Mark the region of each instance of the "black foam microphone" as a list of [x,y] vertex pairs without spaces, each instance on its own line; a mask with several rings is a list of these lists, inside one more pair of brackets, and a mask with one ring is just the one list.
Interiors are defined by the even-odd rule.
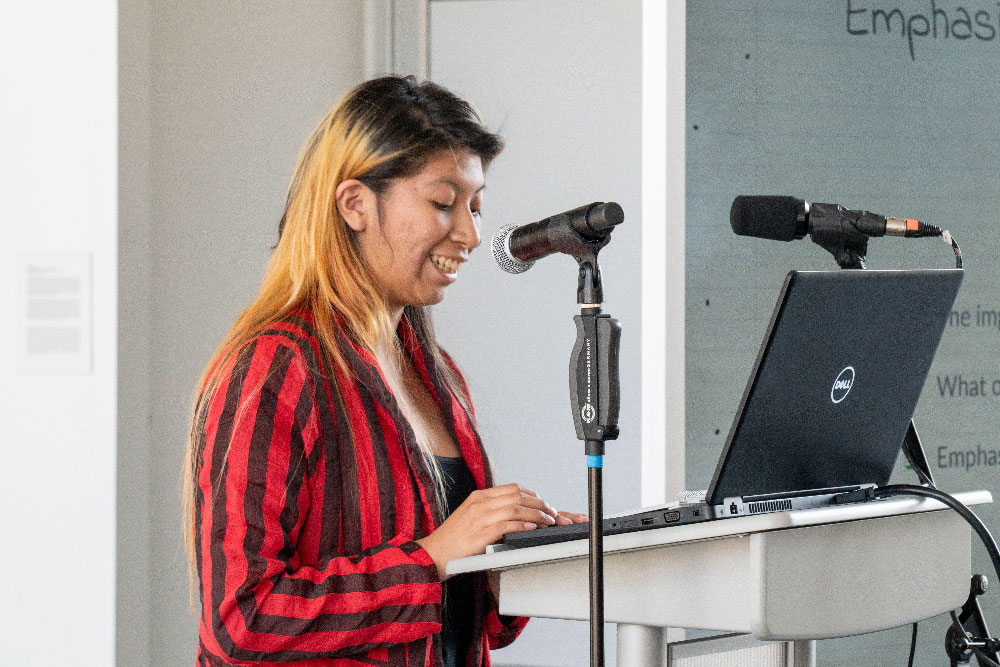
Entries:
[[940,228],[911,219],[887,217],[861,210],[850,210],[835,204],[814,203],[788,196],[752,196],[740,195],[733,200],[730,215],[731,227],[736,234],[776,240],[789,241],[810,235],[811,240],[831,253],[841,268],[864,269],[868,238],[889,235],[908,237],[942,236],[943,232]]
[[940,228],[911,219],[903,219],[878,215],[862,210],[851,210],[835,204],[814,203],[788,196],[756,196],[740,195],[733,200],[730,215],[731,227],[736,234],[761,238],[786,241],[803,238],[807,233],[815,238],[816,233],[838,232],[857,232],[868,237],[877,237],[887,235],[910,237],[940,236],[943,232]]
[[522,226],[508,225],[500,228],[491,241],[494,257],[502,269],[510,273],[521,273],[530,268],[537,259],[556,252],[561,252],[576,256],[589,245],[597,249],[604,246],[615,226],[624,222],[624,212],[620,205],[614,202],[596,202]]

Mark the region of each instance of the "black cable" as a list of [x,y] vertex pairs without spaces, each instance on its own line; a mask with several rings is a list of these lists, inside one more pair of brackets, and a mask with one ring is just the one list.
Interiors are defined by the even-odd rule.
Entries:
[[[904,484],[890,485],[875,490],[875,496],[885,498],[897,495],[912,495],[935,499],[951,508],[970,524],[979,536],[988,552],[1000,581],[1000,551],[993,537],[981,520],[974,512],[952,496],[935,488]],[[979,647],[971,647],[977,658],[988,667],[1000,667],[998,663]],[[969,635],[953,610],[951,615],[954,622],[965,637]],[[916,624],[915,622],[911,646],[910,663],[911,667],[915,648],[916,636]]]
[[946,243],[948,243],[952,248],[956,258],[956,268],[963,269],[963,261],[961,249],[954,238],[948,230],[944,230],[942,234]]
[[958,269],[962,268],[962,249],[958,247],[958,241],[956,241],[954,236],[951,235],[951,232],[948,232],[947,240],[951,240],[951,248],[955,253],[955,268]]
[[916,647],[917,641],[918,623],[914,622],[912,625],[912,630],[908,667],[913,667]]
[[884,498],[896,495],[914,495],[934,499],[946,505],[955,511],[972,526],[987,549],[999,581],[1000,581],[1000,549],[987,528],[974,512],[952,496],[937,489],[922,486],[902,484],[890,485],[876,489],[875,496]]

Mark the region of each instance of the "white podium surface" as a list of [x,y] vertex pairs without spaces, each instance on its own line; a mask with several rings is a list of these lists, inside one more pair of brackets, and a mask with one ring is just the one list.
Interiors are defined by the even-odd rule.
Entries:
[[[762,640],[799,640],[838,637],[897,627],[960,607],[968,597],[971,568],[971,529],[960,516],[937,501],[902,497],[868,503],[727,519],[605,537],[605,621],[623,624],[749,633]],[[500,607],[502,614],[588,620],[588,541],[584,540],[495,552],[452,561],[446,568],[449,574],[483,570],[501,570]],[[953,494],[967,506],[993,502],[988,490]]]

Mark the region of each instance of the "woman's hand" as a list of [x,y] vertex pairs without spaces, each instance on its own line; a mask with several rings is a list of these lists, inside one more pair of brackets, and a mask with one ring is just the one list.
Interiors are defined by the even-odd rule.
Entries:
[[[574,523],[580,523],[589,522],[589,515],[583,514],[560,511],[556,516],[556,521],[557,525],[568,525]],[[501,570],[490,570],[487,572],[488,578],[488,583],[490,590],[493,595],[498,605],[499,603],[500,579]]]
[[483,553],[487,545],[498,542],[504,534],[532,529],[540,526],[565,525],[587,519],[584,515],[556,511],[532,491],[514,483],[475,491],[432,533],[417,541],[435,562],[440,579],[445,580],[445,567],[450,560]]
[[583,514],[560,511],[557,516],[557,525],[568,525],[574,523],[580,523],[589,522],[589,518],[587,514]]

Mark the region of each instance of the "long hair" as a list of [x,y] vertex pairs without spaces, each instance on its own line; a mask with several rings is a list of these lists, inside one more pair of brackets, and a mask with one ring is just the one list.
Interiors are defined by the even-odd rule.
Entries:
[[[315,331],[325,358],[349,373],[337,339],[341,330],[357,344],[375,352],[382,346],[400,352],[386,299],[360,255],[352,231],[338,211],[335,194],[340,182],[357,178],[380,197],[395,180],[415,175],[440,152],[464,148],[479,156],[485,169],[503,148],[502,138],[485,130],[481,119],[469,104],[442,87],[429,82],[418,83],[411,77],[382,77],[362,83],[347,94],[316,127],[299,158],[287,194],[285,210],[279,225],[279,238],[256,298],[242,313],[211,358],[201,378],[185,455],[183,478],[184,531],[190,571],[192,604],[194,599],[196,543],[194,515],[204,439],[201,430],[211,396],[226,364],[263,326],[305,306],[314,315]],[[461,382],[437,345],[427,308],[407,306],[406,314],[446,383],[467,411],[469,407]],[[418,435],[417,440],[428,459],[437,486],[441,478],[426,440]]]

